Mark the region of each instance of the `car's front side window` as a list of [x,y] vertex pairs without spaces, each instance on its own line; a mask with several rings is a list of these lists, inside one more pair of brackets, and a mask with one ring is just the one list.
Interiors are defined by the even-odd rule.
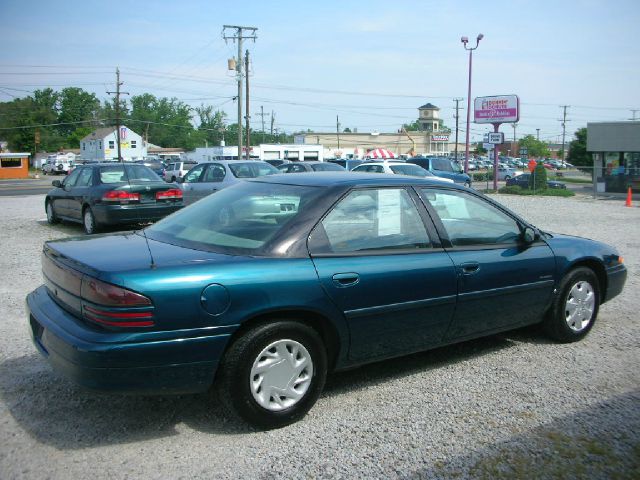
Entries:
[[75,186],[80,174],[80,169],[72,171],[72,173],[63,181],[64,187],[71,187]]
[[421,190],[422,197],[427,200],[436,212],[440,219],[453,246],[488,245],[510,243],[516,243],[520,240],[521,231],[518,222],[508,215],[489,203],[475,196],[462,191],[444,190],[425,188]]
[[205,167],[205,164],[201,164],[191,169],[184,177],[184,182],[187,183],[194,183],[199,181],[203,171]]
[[429,248],[431,243],[423,222],[414,203],[406,190],[402,188],[382,188],[372,189],[354,190],[341,200],[324,218],[311,235],[309,242],[309,247],[312,254],[331,253],[348,253],[379,250],[400,250]]

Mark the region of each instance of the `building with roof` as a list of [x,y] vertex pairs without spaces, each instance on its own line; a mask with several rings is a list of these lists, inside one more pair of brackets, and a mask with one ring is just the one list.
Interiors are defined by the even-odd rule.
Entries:
[[28,178],[28,174],[30,153],[20,152],[14,153],[0,153],[0,179],[5,179]]
[[625,192],[630,187],[637,192],[640,188],[640,121],[627,121],[625,122],[609,122],[587,123],[587,149],[592,155],[598,186],[601,190],[608,192]]
[[[97,129],[80,140],[80,155],[82,160],[113,161],[118,161],[117,136],[117,131],[115,126],[111,126]],[[132,130],[125,126],[120,126],[120,143],[122,160],[126,161],[143,160],[147,155],[147,147],[141,136]]]
[[443,128],[442,121],[439,117],[439,108],[431,103],[427,103],[418,108],[418,123],[421,130],[413,131],[405,131],[401,128],[394,133],[368,132],[306,132],[294,135],[294,144],[319,145],[324,145],[324,158],[366,158],[367,152],[380,148],[391,151],[398,157],[403,157],[415,155],[423,155],[448,156],[455,148],[455,144],[450,142],[450,130]]

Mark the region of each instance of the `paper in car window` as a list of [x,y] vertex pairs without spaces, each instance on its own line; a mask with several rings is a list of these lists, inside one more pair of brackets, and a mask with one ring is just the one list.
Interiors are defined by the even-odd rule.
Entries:
[[464,198],[451,195],[438,195],[438,201],[440,201],[445,205],[450,218],[459,219],[465,219],[470,218],[466,202]]
[[378,193],[378,203],[377,207],[378,223],[378,236],[401,234],[401,191],[396,189],[394,190],[380,190]]

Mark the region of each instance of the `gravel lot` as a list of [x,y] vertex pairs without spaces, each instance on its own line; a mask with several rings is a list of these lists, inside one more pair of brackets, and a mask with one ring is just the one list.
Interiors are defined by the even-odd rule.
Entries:
[[0,319],[0,478],[362,478],[640,478],[640,369],[638,312],[640,257],[640,208],[626,208],[622,200],[602,200],[497,196],[498,200],[544,229],[590,237],[617,245],[630,271],[624,293],[601,309],[598,322],[585,341],[567,345],[553,344],[532,328],[377,364],[330,376],[324,395],[303,421],[275,432],[257,432],[224,417],[208,395],[169,397],[124,397],[86,392],[55,374],[31,345],[24,312],[24,296],[41,283],[39,254],[44,240],[81,234],[80,226],[47,226],[43,206],[43,196],[0,197],[1,292]]

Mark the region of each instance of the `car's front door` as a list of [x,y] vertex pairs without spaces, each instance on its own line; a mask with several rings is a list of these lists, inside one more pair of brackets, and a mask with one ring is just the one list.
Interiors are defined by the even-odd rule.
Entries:
[[423,188],[420,194],[429,205],[443,235],[448,238],[449,245],[444,244],[455,265],[458,276],[458,297],[455,315],[450,329],[446,336],[447,340],[470,338],[485,333],[532,323],[542,318],[544,310],[548,305],[554,284],[555,261],[552,251],[544,241],[538,240],[532,243],[525,243],[522,238],[522,226],[514,217],[484,199],[469,192],[451,189]]
[[93,184],[93,175],[94,169],[90,167],[81,167],[71,173],[72,176],[77,171],[79,172],[73,184],[69,186],[67,201],[68,201],[67,206],[68,209],[67,214],[70,218],[81,220],[82,216],[82,209],[85,202],[89,197],[91,192],[91,188]]
[[57,215],[66,217],[70,217],[73,190],[76,182],[80,174],[80,169],[76,169],[69,174],[62,182],[61,189],[56,191],[56,197],[54,201],[54,209]]
[[193,168],[184,176],[182,184],[183,198],[184,203],[188,205],[196,201],[201,198],[200,189],[201,191],[201,186],[199,183],[205,169],[206,164],[200,164]]
[[349,355],[355,361],[359,361],[420,350],[440,342],[449,326],[455,308],[456,276],[452,261],[440,244],[434,229],[415,195],[405,188],[354,189],[340,200],[315,228],[309,239],[309,250],[322,285],[327,294],[344,314],[349,326],[351,338]]

